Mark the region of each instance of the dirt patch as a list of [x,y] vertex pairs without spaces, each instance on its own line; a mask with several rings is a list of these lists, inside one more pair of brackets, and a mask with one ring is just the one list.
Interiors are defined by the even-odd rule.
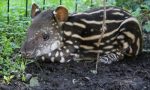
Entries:
[[[28,68],[27,72],[31,73],[36,76],[37,76],[40,83],[40,86],[38,87],[32,87],[33,90],[43,90],[48,89],[46,90],[53,89],[62,89],[66,90],[70,89],[81,90],[103,90],[101,89],[108,90],[146,90],[150,89],[150,54],[148,53],[143,53],[143,54],[139,56],[136,60],[126,60],[121,62],[110,64],[112,65],[107,65],[99,64],[98,73],[96,75],[91,72],[91,70],[95,69],[95,63],[93,62],[79,62],[81,63],[74,62],[63,64],[50,64],[44,63],[41,65],[39,66],[42,68],[42,72],[37,66],[33,65],[30,65]],[[31,68],[35,68],[33,69],[31,71]]]
[[150,88],[150,53],[142,53],[137,59],[133,60],[126,60],[109,65],[99,64],[98,73],[96,75],[91,72],[95,67],[95,63],[93,62],[82,62],[76,63],[78,62],[72,62],[64,64],[52,63],[51,64],[45,63],[39,64],[42,69],[42,70],[34,64],[30,64],[27,69],[27,72],[32,74],[34,76],[32,77],[37,77],[39,82],[40,86],[36,86],[32,87],[27,86],[28,83],[24,84],[23,83],[18,81],[14,81],[10,86],[1,85],[1,86],[0,90],[51,90],[51,89],[55,90],[59,89],[64,90],[91,90],[149,90]]
[[[34,63],[27,66],[26,72],[32,74],[34,78],[36,76],[39,83],[39,86],[35,86],[31,87],[29,86],[29,82],[25,83],[15,80],[14,80],[12,84],[8,86],[0,84],[0,90],[60,90],[58,89],[65,90],[150,90],[150,53],[146,52],[141,53],[136,59],[129,60],[131,59],[127,58],[125,60],[108,65],[100,64],[99,63],[98,70],[98,74],[94,74],[90,71],[94,69],[95,69],[95,62],[71,62],[63,64],[55,63],[42,63],[38,64],[41,66],[38,66]],[[144,40],[146,40],[144,46],[145,49],[150,47],[148,45],[150,44],[148,40],[150,34],[144,34]]]

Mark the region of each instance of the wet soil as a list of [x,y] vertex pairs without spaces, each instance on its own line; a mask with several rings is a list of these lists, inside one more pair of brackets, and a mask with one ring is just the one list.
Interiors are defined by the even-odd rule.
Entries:
[[[39,63],[39,66],[34,63],[28,65],[26,71],[28,73],[32,74],[32,77],[36,77],[39,84],[36,86],[32,86],[28,84],[31,82],[21,82],[18,80],[14,80],[12,84],[8,85],[1,85],[0,83],[0,90],[150,90],[150,53],[147,51],[142,52],[137,58],[133,59],[126,58],[122,61],[114,63],[109,65],[99,64],[98,67],[98,74],[94,74],[90,71],[95,69],[95,62],[84,61],[80,62],[71,62],[63,64],[57,63]],[[144,35],[144,46],[145,50],[146,50],[150,49],[150,34],[146,33]]]

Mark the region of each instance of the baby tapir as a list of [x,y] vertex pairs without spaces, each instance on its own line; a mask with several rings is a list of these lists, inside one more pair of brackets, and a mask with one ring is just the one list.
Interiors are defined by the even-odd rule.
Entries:
[[100,43],[100,47],[98,44],[98,41],[101,36],[102,31],[103,17],[104,10],[103,8],[87,11],[83,13],[74,14],[70,15],[69,16],[68,11],[65,7],[61,6],[58,7],[54,10],[49,10],[41,11],[37,5],[33,3],[32,8],[31,14],[32,20],[32,22],[29,28],[28,27],[27,37],[25,42],[22,46],[21,51],[22,55],[28,58],[36,59],[49,60],[52,62],[67,62],[70,60],[76,60],[80,59],[87,60],[85,59],[95,60],[97,56],[97,53],[100,53],[100,57],[98,60],[103,63],[108,64],[109,64],[116,61],[122,60],[125,56],[134,57],[138,55],[142,50],[142,31],[139,23],[138,20],[131,16],[127,11],[114,7],[107,7],[106,10],[107,15],[106,16],[106,25],[107,29],[104,34]]

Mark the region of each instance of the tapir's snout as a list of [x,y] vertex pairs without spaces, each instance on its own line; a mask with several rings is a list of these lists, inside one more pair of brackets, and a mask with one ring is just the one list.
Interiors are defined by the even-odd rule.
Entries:
[[26,41],[21,47],[20,52],[22,57],[27,58],[33,58],[33,54],[34,50],[30,49],[29,51],[29,47],[31,47],[31,45],[29,43],[28,45]]
[[26,58],[33,59],[37,57],[39,57],[46,54],[50,53],[59,48],[63,45],[59,40],[54,40],[52,41],[51,42],[51,43],[40,46],[38,46],[38,45],[33,47],[30,43],[25,42],[22,46],[20,50],[22,57]]
[[22,57],[27,58],[33,58],[32,55],[32,53],[30,52],[21,52]]

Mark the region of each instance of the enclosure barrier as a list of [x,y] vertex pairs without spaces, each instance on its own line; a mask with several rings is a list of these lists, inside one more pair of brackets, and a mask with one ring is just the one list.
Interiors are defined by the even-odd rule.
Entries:
[[[7,3],[7,14],[8,12],[7,17],[7,22],[9,25],[10,21],[10,14],[9,16],[10,8],[10,0],[8,0]],[[28,2],[30,1],[26,0],[25,7],[25,17],[28,17]],[[79,0],[75,0],[75,5],[74,9],[75,7],[74,12],[77,12],[78,10],[78,6],[79,2],[78,4]],[[42,7],[43,11],[45,9],[46,1],[46,0],[44,0],[43,1],[43,9]],[[90,7],[94,6],[93,5],[93,0],[90,0]],[[59,5],[63,5],[63,0],[59,0]],[[49,0],[47,0],[47,1],[51,1]]]

